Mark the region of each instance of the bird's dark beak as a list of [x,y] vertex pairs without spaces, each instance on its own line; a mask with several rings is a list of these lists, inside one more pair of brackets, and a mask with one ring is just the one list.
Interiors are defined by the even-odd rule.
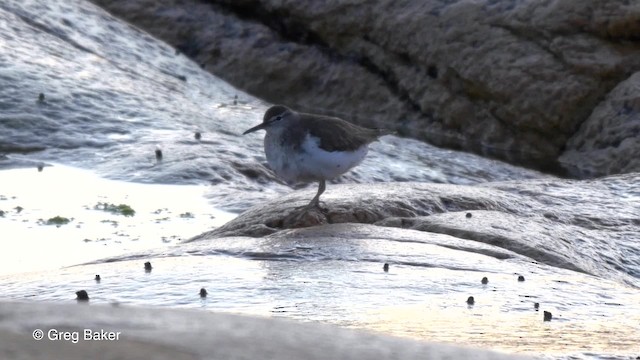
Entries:
[[245,131],[243,134],[244,135],[260,130],[265,128],[267,124],[268,123],[262,123]]

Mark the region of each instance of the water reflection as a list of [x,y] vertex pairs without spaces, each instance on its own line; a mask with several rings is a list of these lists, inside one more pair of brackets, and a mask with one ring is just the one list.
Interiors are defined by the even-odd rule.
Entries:
[[[407,306],[392,306],[371,311],[362,318],[357,326],[372,329],[379,332],[412,338],[466,345],[517,353],[543,354],[560,356],[575,353],[615,354],[620,356],[627,355],[637,355],[640,350],[640,337],[639,331],[640,312],[631,313],[608,308],[608,314],[601,319],[591,318],[586,314],[577,314],[570,311],[560,313],[549,322],[544,322],[542,310],[536,312],[531,303],[528,311],[503,311],[499,310],[501,304],[490,298],[472,307],[464,305],[442,308],[434,304],[439,299],[432,299],[429,303]],[[630,296],[629,301],[640,301],[640,296]]]
[[[170,257],[138,257],[127,260],[66,268],[57,272],[26,274],[0,279],[0,292],[4,298],[73,301],[76,290],[87,289],[92,304],[117,302],[126,305],[182,307],[265,316],[275,316],[307,321],[328,323],[438,342],[448,342],[518,353],[558,355],[585,353],[626,355],[637,351],[640,316],[640,296],[637,291],[614,283],[564,270],[541,266],[527,273],[526,283],[518,282],[511,266],[501,272],[497,268],[466,270],[398,264],[394,252],[385,254],[391,265],[388,273],[384,271],[376,253],[381,247],[374,242],[363,244],[358,255],[353,252],[338,259],[329,255],[332,244],[311,244],[301,249],[297,257],[282,258],[261,239],[238,238],[235,243],[231,238],[212,245],[208,255],[203,251],[178,254],[170,249],[164,254]],[[552,322],[543,322],[541,313],[546,310],[554,313]],[[251,249],[262,254],[261,258],[241,255]],[[145,261],[152,261],[153,271],[146,274],[143,265]],[[471,295],[476,298],[475,306],[468,306],[465,299]],[[296,247],[284,246],[279,249],[284,252],[296,252]],[[199,289],[207,288],[207,299],[200,298]],[[479,283],[482,276],[489,276],[489,285]],[[497,266],[505,261],[495,259],[486,261]],[[103,281],[96,283],[92,278],[99,273]],[[540,302],[540,311],[534,309],[534,302]],[[434,263],[441,261],[430,251]]]

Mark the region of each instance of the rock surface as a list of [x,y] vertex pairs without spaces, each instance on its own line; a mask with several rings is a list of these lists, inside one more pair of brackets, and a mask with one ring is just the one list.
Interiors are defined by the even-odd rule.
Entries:
[[[101,8],[87,1],[7,0],[0,3],[0,44],[11,51],[0,52],[0,63],[4,64],[0,84],[0,168],[37,167],[40,163],[69,165],[90,169],[104,177],[142,183],[211,184],[209,198],[216,208],[240,212],[261,201],[289,191],[264,164],[263,134],[241,135],[244,131],[260,122],[269,105],[244,93],[209,73],[165,43],[108,14]],[[540,173],[468,153],[441,149],[417,140],[388,135],[371,145],[366,159],[355,169],[337,180],[352,183],[407,181],[467,184],[479,182],[541,177]],[[153,154],[158,148],[163,153],[162,162]],[[201,134],[201,140],[193,139],[196,132]],[[39,100],[39,94],[45,94],[43,102]]]
[[[392,127],[407,135],[441,145],[457,147],[499,157],[522,164],[560,171],[560,167],[577,177],[638,171],[640,166],[626,155],[630,152],[640,154],[640,141],[635,133],[617,129],[637,128],[640,118],[637,111],[626,111],[612,119],[607,109],[636,109],[633,105],[610,106],[624,87],[631,98],[638,97],[638,79],[632,75],[640,70],[640,3],[619,0],[544,2],[530,0],[517,2],[510,0],[488,1],[457,0],[348,2],[342,1],[221,0],[209,1],[93,0],[98,4],[167,41],[215,74],[248,91],[271,102],[282,102],[302,110],[338,115],[364,125]],[[594,128],[605,134],[591,137]],[[625,120],[625,125],[617,127],[619,120]]]
[[[195,311],[79,305],[67,305],[47,303],[5,303],[0,303],[0,352],[2,359],[9,360],[65,359],[74,360],[98,358],[108,359],[173,359],[178,360],[221,359],[413,359],[425,357],[432,359],[460,358],[477,359],[507,359],[524,357],[495,353],[481,350],[434,344],[384,336],[318,324],[308,324],[282,320]],[[85,329],[96,332],[118,333],[118,340],[84,340]],[[78,334],[79,341],[49,340],[50,329]],[[36,328],[44,331],[44,338],[38,341],[34,340]]]
[[567,149],[560,158],[561,162],[570,163],[577,167],[580,173],[591,175],[620,172],[625,173],[637,171],[640,167],[640,72],[635,74],[615,87],[599,105],[595,108],[590,116],[581,126],[579,130],[568,142]]
[[[628,174],[587,181],[548,179],[489,183],[472,186],[416,183],[355,185],[335,185],[329,187],[321,199],[322,209],[301,217],[299,208],[305,205],[313,195],[313,191],[295,192],[251,209],[219,228],[191,239],[192,241],[231,236],[290,236],[302,238],[321,236],[361,236],[362,229],[358,227],[336,227],[329,224],[352,223],[374,224],[364,232],[373,236],[383,236],[388,227],[418,230],[429,233],[440,233],[501,247],[545,264],[622,281],[640,287],[640,276],[624,264],[640,264],[640,256],[636,250],[640,232],[640,204],[635,184],[640,183],[640,174]],[[390,238],[401,238],[403,233],[386,234]],[[283,232],[287,228],[295,229]]]

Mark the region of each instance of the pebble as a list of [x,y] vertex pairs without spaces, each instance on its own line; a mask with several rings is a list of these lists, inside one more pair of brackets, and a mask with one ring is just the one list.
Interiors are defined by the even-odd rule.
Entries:
[[81,291],[76,291],[77,300],[80,301],[89,301],[89,297],[87,292],[84,290],[79,290]]
[[469,296],[466,302],[469,305],[474,305],[475,301],[474,297],[473,296]]

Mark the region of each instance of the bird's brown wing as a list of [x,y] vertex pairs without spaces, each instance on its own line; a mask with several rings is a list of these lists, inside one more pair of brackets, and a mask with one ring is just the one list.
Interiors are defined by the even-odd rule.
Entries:
[[327,151],[353,151],[376,140],[381,136],[392,133],[386,130],[365,128],[334,117],[313,115],[301,113],[300,115],[303,120],[308,126],[308,130],[311,136],[319,138],[320,142],[319,147]]

